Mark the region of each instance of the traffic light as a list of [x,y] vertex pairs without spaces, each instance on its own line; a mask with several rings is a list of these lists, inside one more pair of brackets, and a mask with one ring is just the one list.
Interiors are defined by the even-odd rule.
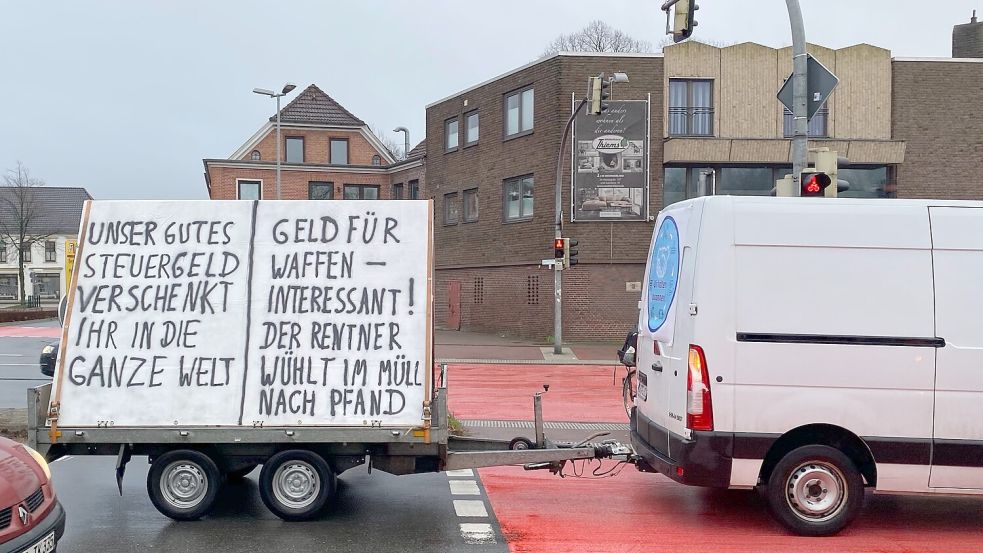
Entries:
[[674,43],[678,43],[690,38],[697,23],[695,20],[695,12],[699,7],[694,0],[680,0],[674,4],[674,13],[672,29],[672,35]]
[[564,261],[565,255],[565,238],[555,238],[553,242],[554,254],[554,258],[556,261],[556,263],[562,265]]
[[590,90],[590,106],[589,113],[593,115],[598,115],[607,110],[608,106],[603,102],[610,97],[610,83],[604,79],[604,74],[602,73],[598,76],[589,78]]
[[800,174],[800,197],[824,197],[826,188],[830,185],[832,181],[829,175],[823,172],[805,171]]
[[575,247],[579,244],[579,240],[571,238],[566,239],[565,258],[565,267],[568,268],[579,263],[578,255],[579,251]]

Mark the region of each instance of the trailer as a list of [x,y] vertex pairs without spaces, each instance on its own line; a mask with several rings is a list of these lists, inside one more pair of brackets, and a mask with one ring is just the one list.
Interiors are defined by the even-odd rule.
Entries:
[[63,332],[53,382],[28,391],[28,441],[50,461],[66,455],[116,455],[116,481],[121,494],[125,469],[132,456],[147,456],[151,465],[146,486],[154,507],[175,520],[195,520],[207,514],[226,479],[242,478],[260,465],[259,489],[264,505],[285,521],[315,518],[336,492],[337,475],[360,465],[398,475],[503,465],[559,471],[567,460],[632,457],[631,447],[614,442],[590,443],[602,433],[577,443],[550,442],[543,430],[540,392],[534,396],[535,439],[487,440],[455,436],[449,431],[447,401],[448,368],[433,363],[432,201],[252,201],[86,202],[73,275],[63,314]]

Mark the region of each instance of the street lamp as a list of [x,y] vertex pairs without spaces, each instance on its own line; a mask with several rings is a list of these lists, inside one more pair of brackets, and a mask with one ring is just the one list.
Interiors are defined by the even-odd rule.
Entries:
[[288,83],[283,86],[281,93],[278,94],[271,90],[259,88],[254,88],[253,92],[261,95],[265,95],[276,99],[276,168],[275,191],[276,199],[281,199],[281,137],[280,114],[280,98],[296,88],[294,84]]

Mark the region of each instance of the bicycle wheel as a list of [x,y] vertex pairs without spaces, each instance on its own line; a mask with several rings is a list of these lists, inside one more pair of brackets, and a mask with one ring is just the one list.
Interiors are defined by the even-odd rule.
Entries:
[[633,369],[628,371],[627,375],[623,378],[623,401],[626,413],[630,418],[631,414],[631,410],[634,406],[637,392],[636,377],[636,370]]

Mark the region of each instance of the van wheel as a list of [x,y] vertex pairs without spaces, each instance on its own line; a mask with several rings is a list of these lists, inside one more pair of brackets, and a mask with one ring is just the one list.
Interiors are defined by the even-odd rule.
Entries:
[[300,521],[312,519],[322,510],[330,497],[334,495],[336,487],[336,477],[327,463],[320,455],[306,450],[287,450],[274,455],[264,464],[261,472],[259,485],[261,497],[268,509],[282,519],[289,521]]
[[797,534],[811,536],[825,536],[835,534],[843,529],[858,515],[864,499],[864,487],[861,474],[852,461],[840,450],[825,445],[811,445],[795,449],[782,458],[770,476],[767,487],[767,497],[772,513],[778,521]]
[[213,460],[201,452],[190,450],[173,450],[165,453],[154,459],[147,480],[148,493],[152,502],[159,512],[173,519],[183,521],[199,519],[209,511],[217,497],[221,482],[221,473]]

